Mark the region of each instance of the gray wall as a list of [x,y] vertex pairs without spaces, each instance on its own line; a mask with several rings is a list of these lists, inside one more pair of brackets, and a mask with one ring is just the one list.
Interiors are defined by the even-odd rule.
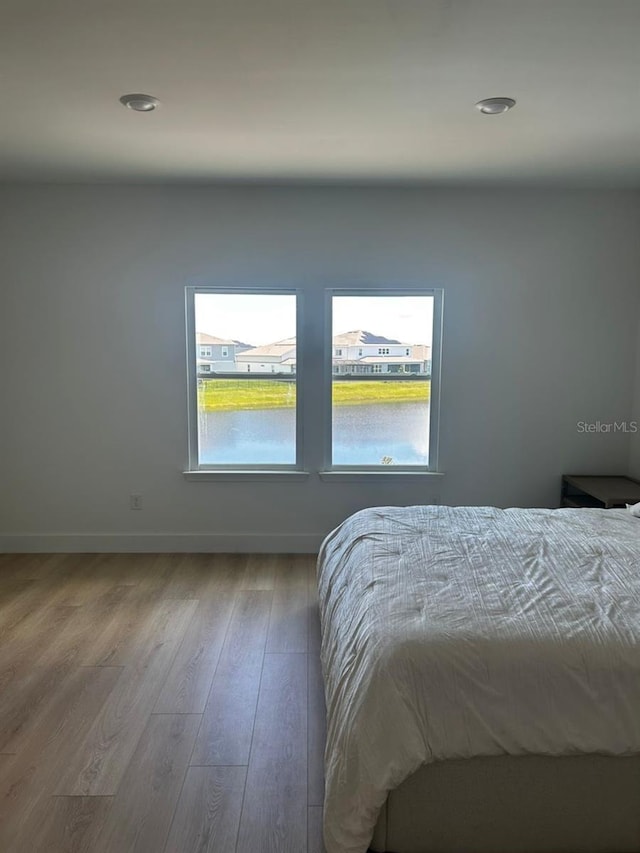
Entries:
[[[631,435],[630,462],[630,470],[633,476],[640,479],[640,322],[638,327],[635,382],[635,389],[632,416],[635,421],[639,431]],[[637,286],[640,287],[640,275]]]
[[[508,505],[556,505],[561,472],[624,472],[634,451],[628,434],[578,434],[577,421],[606,422],[631,418],[639,321],[639,195],[629,192],[504,190],[500,191],[340,188],[25,186],[0,188],[0,345],[2,361],[0,376],[0,548],[309,547],[346,515],[366,505],[429,502]],[[182,477],[186,456],[184,285],[195,282],[221,285],[300,285],[313,295],[326,286],[423,283],[445,288],[441,445],[442,482],[328,483],[314,476],[302,483],[192,483]],[[134,513],[127,508],[130,491],[144,494],[144,510]],[[319,325],[312,319],[307,330],[310,341],[320,340]]]

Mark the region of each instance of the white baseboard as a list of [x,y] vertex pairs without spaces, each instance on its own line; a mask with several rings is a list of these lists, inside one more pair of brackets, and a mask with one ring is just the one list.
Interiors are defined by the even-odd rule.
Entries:
[[138,534],[0,534],[0,553],[317,553],[325,534],[197,534],[156,534],[152,533]]

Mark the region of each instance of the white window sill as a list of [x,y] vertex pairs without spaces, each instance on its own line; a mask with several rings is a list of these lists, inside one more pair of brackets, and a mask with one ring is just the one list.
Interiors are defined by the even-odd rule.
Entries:
[[409,478],[422,478],[426,480],[442,478],[445,475],[441,472],[429,471],[393,470],[357,470],[336,470],[320,471],[319,475],[322,480],[332,482],[343,482],[384,481]]
[[309,472],[294,470],[230,470],[192,470],[184,471],[183,475],[186,480],[197,482],[222,481],[252,482],[267,481],[297,482],[307,480],[310,476]]
[[[182,473],[186,480],[196,482],[207,482],[212,481],[225,482],[258,482],[262,481],[301,482],[308,480],[312,472],[293,470],[250,470],[234,469],[225,470],[187,470]],[[437,480],[445,476],[442,472],[401,470],[386,471],[374,470],[330,470],[317,472],[319,478],[324,481],[337,483],[342,482],[378,482],[399,480],[408,478],[412,479]]]

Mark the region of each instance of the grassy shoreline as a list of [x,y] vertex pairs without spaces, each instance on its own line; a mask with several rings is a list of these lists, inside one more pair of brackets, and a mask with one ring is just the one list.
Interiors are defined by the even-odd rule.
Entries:
[[[204,380],[198,391],[198,409],[205,412],[222,411],[253,410],[295,407],[295,383],[272,381]],[[410,380],[404,381],[354,381],[333,383],[333,399],[334,405],[388,404],[406,402],[428,402],[430,398],[430,381],[425,382]]]

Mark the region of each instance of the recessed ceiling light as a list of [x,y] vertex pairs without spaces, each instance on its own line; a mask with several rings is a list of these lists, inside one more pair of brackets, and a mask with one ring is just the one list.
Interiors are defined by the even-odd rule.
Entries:
[[132,110],[142,112],[149,112],[154,110],[161,103],[158,99],[152,96],[145,94],[136,93],[134,94],[127,94],[120,97],[119,101],[126,107]]
[[506,97],[498,97],[480,100],[475,106],[481,113],[489,115],[496,115],[504,113],[514,107],[516,102],[514,99]]

